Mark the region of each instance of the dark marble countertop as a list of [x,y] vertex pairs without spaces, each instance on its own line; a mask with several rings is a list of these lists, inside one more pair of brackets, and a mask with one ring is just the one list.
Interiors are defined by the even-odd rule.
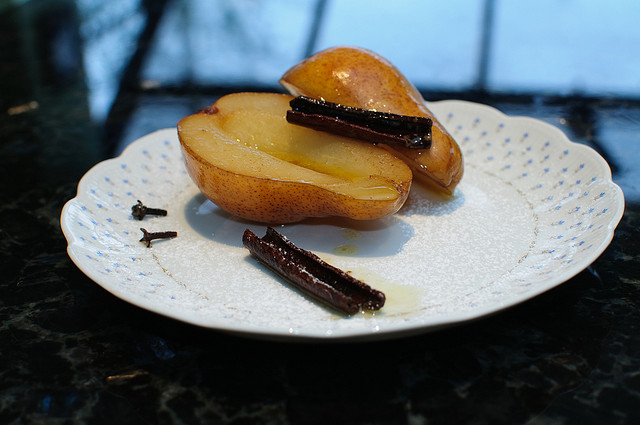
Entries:
[[[87,28],[72,2],[31,1],[19,6],[0,7],[0,253],[0,424],[146,423],[211,424],[626,424],[640,423],[640,173],[640,102],[631,98],[591,96],[496,95],[483,90],[454,92],[426,91],[430,99],[458,97],[493,105],[509,114],[532,116],[558,125],[575,141],[591,145],[606,158],[626,196],[626,210],[609,247],[589,268],[555,289],[499,314],[446,330],[381,342],[316,344],[276,342],[243,338],[178,322],[138,308],[116,298],[86,277],[68,257],[59,219],[63,204],[75,195],[79,178],[95,163],[117,154],[122,145],[149,131],[172,126],[185,112],[205,106],[228,88],[201,90],[188,85],[164,87],[140,83],[140,45],[123,69],[109,109],[100,119],[99,100],[90,100],[87,79],[87,52],[78,56],[81,35],[101,29]],[[137,34],[141,41],[151,40],[152,18],[160,16],[162,2],[136,2],[145,5],[148,22]],[[99,23],[107,27],[113,14],[107,13]]]

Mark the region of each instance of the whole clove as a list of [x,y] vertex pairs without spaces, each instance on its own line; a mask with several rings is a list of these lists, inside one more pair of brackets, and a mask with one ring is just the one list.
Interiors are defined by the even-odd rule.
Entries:
[[166,239],[173,238],[177,237],[177,232],[175,231],[151,232],[147,231],[144,227],[139,229],[143,232],[143,236],[140,240],[140,242],[145,242],[147,247],[150,248],[152,240],[161,239]]
[[139,200],[137,200],[137,203],[131,207],[131,215],[139,220],[143,220],[146,215],[165,216],[167,215],[167,211],[163,209],[155,208],[151,208],[146,206]]
[[243,245],[262,262],[290,282],[293,286],[307,294],[346,314],[351,315],[363,310],[378,310],[383,307],[386,299],[384,293],[373,288],[343,271],[327,263],[311,252],[297,247],[285,237],[269,226],[264,237],[260,238],[247,228],[243,235]]
[[335,134],[367,141],[374,144],[380,143],[416,149],[427,149],[431,147],[432,139],[432,120],[427,117],[422,117],[403,115],[364,109],[302,96],[298,96],[290,101],[291,110],[287,111],[286,120],[291,123]]

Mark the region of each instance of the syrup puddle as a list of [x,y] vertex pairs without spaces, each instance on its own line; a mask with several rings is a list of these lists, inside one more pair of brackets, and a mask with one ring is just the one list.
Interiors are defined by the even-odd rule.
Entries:
[[[412,313],[416,311],[420,308],[422,291],[417,287],[409,285],[402,285],[388,280],[366,269],[361,269],[355,268],[348,272],[348,273],[385,294],[386,298],[385,304],[381,310],[377,311],[363,311],[353,317],[358,317],[362,316],[366,319],[371,319],[381,317],[404,315]],[[336,319],[345,317],[340,317],[336,316]]]
[[332,251],[334,255],[343,256],[353,256],[357,254],[358,254],[359,250],[358,246],[353,244],[344,244],[342,245],[336,246]]

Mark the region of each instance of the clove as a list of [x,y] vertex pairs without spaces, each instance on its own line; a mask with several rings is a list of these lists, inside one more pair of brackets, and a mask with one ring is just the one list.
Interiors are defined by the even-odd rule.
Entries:
[[175,231],[154,232],[150,232],[143,228],[139,228],[143,232],[143,236],[140,240],[140,242],[145,242],[148,249],[151,245],[151,241],[158,239],[166,239],[173,238],[177,237],[177,232]]
[[131,207],[131,215],[139,220],[143,220],[146,215],[167,216],[167,211],[163,209],[155,208],[151,208],[146,206],[138,199],[136,204]]

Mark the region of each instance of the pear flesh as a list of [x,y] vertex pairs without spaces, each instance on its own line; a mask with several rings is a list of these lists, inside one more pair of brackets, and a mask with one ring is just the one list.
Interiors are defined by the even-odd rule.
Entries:
[[186,167],[192,179],[203,193],[219,207],[234,215],[248,220],[267,223],[281,223],[296,222],[308,217],[340,216],[358,220],[377,219],[396,212],[406,201],[412,181],[412,173],[405,163],[383,148],[361,141],[317,131],[287,123],[286,114],[292,96],[273,93],[235,93],[221,98],[211,107],[182,119],[178,124],[178,134]]

